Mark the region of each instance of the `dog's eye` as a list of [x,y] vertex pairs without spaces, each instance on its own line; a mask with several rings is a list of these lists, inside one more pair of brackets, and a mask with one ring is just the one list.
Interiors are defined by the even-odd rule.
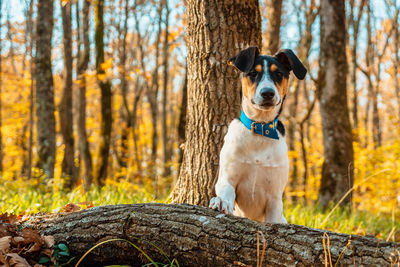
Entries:
[[283,73],[279,71],[275,71],[274,73],[278,79],[281,79],[283,77]]
[[253,71],[249,73],[248,72],[248,76],[252,78],[255,78],[258,74],[258,72],[257,71]]

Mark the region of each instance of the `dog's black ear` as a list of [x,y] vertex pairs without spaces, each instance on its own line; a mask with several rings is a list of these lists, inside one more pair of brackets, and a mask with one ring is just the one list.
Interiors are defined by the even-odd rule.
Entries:
[[258,47],[254,46],[248,48],[241,51],[240,51],[238,55],[229,59],[228,64],[233,66],[245,73],[249,73],[254,64],[255,60],[259,54],[259,50]]
[[298,79],[302,80],[304,79],[307,72],[307,70],[306,69],[302,63],[294,53],[292,50],[288,49],[283,49],[276,53],[275,56],[289,71],[292,70],[295,75]]

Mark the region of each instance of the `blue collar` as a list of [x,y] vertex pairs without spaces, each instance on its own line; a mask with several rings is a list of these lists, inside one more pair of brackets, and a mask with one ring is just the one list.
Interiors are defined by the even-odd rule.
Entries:
[[264,136],[273,139],[279,140],[278,132],[277,130],[278,118],[274,119],[272,122],[266,123],[259,123],[252,120],[247,117],[243,111],[242,109],[241,112],[240,120],[244,125],[247,128],[252,131],[253,134],[256,134]]

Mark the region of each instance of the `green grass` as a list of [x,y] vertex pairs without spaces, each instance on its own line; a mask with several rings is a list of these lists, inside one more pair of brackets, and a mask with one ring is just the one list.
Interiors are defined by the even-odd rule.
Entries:
[[[90,191],[85,194],[82,187],[78,187],[71,192],[67,193],[60,191],[53,192],[48,190],[48,186],[34,184],[30,184],[25,181],[15,181],[0,185],[0,213],[27,214],[42,212],[59,212],[66,204],[71,203],[91,202],[95,206],[118,204],[126,204],[150,202],[165,202],[168,195],[168,190],[164,189],[161,193],[161,199],[155,200],[151,184],[134,185],[125,181],[106,185],[102,188],[92,187]],[[289,223],[302,225],[313,228],[325,229],[331,231],[349,234],[373,235],[381,239],[400,242],[400,236],[398,231],[400,228],[400,221],[396,220],[396,214],[387,214],[383,213],[377,214],[366,211],[359,211],[354,209],[352,213],[345,209],[341,208],[337,208],[329,215],[331,209],[324,211],[319,205],[307,205],[288,203],[284,203],[284,215]]]
[[364,235],[372,235],[384,240],[400,242],[400,234],[398,230],[400,229],[400,221],[396,220],[394,214],[386,214],[384,213],[376,214],[366,211],[359,211],[355,209],[351,213],[348,209],[340,208],[335,209],[329,216],[331,209],[324,210],[318,205],[307,205],[286,203],[284,206],[284,214],[289,224],[290,223],[302,225],[309,227],[328,230],[341,233]]

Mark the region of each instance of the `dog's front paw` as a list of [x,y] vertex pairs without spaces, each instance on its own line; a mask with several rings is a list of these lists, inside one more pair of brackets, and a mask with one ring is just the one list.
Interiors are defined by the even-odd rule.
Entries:
[[226,201],[221,198],[217,196],[217,197],[212,198],[210,201],[209,208],[222,212],[226,214],[233,214],[233,205],[232,205]]

